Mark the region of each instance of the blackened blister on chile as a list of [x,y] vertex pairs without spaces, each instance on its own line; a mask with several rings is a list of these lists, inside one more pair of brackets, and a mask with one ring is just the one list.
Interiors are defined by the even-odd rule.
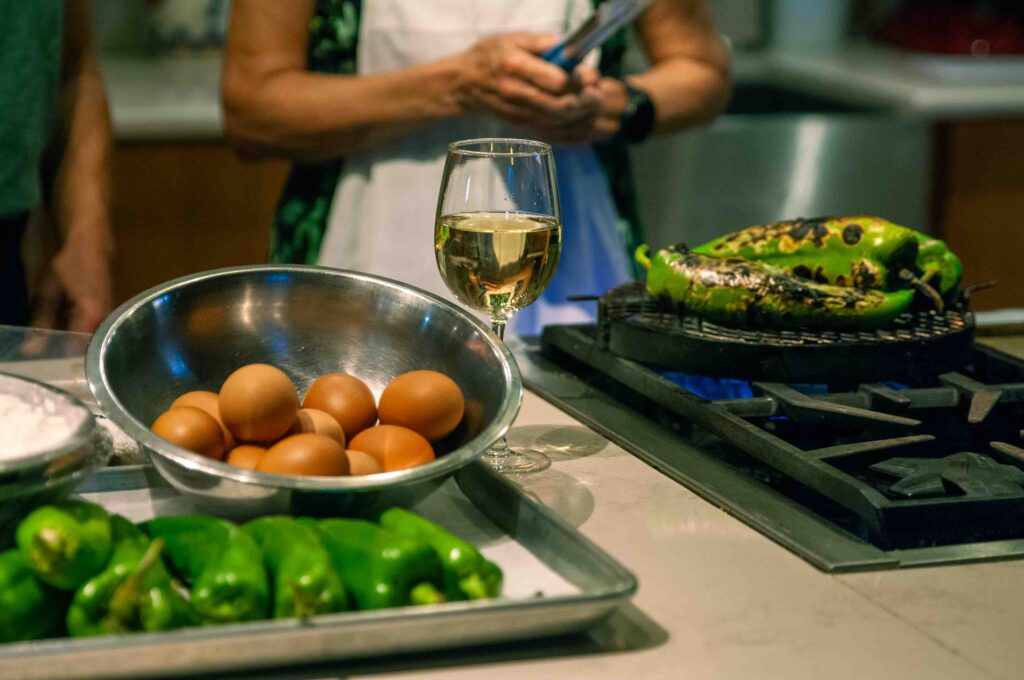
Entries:
[[860,241],[863,236],[863,228],[857,224],[851,224],[843,229],[842,235],[844,242],[850,246],[855,245]]

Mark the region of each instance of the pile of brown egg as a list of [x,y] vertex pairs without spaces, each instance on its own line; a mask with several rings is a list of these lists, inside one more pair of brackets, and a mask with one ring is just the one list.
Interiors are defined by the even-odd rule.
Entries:
[[355,376],[336,372],[315,380],[301,400],[291,379],[282,370],[267,364],[249,364],[238,369],[225,380],[219,392],[195,391],[181,395],[152,425],[153,432],[179,447],[241,467],[274,474],[328,476],[373,474],[406,469],[435,460],[433,444],[453,432],[462,420],[466,403],[459,387],[451,378],[435,371],[417,370],[399,375],[386,386],[377,404],[369,387]]

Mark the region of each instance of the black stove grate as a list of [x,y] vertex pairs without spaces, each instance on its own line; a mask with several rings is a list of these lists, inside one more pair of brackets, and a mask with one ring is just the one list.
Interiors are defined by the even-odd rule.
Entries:
[[848,390],[814,394],[788,383],[752,381],[750,398],[708,401],[693,394],[651,368],[611,352],[593,327],[556,326],[545,329],[541,345],[546,356],[591,380],[598,378],[602,388],[643,406],[638,408],[668,412],[707,433],[701,447],[725,446],[736,460],[755,459],[754,476],[770,480],[788,495],[879,548],[888,551],[1024,538],[1024,382],[1006,382],[1024,377],[1021,366],[979,349],[974,351],[962,372],[935,373],[904,386],[870,381]]
[[890,379],[901,380],[956,369],[969,361],[974,329],[973,315],[968,311],[951,308],[942,313],[920,312],[902,314],[890,328],[859,331],[813,331],[735,328],[718,325],[692,316],[679,317],[674,311],[666,310],[646,293],[643,282],[633,281],[602,294],[598,304],[598,338],[608,350],[623,357],[666,368],[722,377],[794,382],[852,383]]

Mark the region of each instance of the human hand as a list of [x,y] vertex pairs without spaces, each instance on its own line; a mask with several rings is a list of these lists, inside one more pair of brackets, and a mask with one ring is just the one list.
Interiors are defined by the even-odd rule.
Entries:
[[619,132],[621,125],[621,118],[626,108],[628,99],[628,93],[622,81],[614,78],[603,77],[598,80],[596,87],[601,96],[602,106],[595,120],[593,134],[593,140],[598,141],[606,141],[614,136]]
[[551,34],[510,33],[483,39],[468,50],[456,56],[462,76],[456,84],[456,95],[465,113],[489,113],[507,122],[532,128],[557,141],[579,136],[577,131],[590,129],[600,108],[600,98],[596,89],[597,75],[592,69],[577,69],[571,76],[562,69],[539,58],[544,51],[556,44],[558,37]]
[[98,235],[71,235],[52,261],[39,287],[31,326],[43,328],[64,328],[73,332],[92,333],[112,309],[112,291],[109,241],[105,239],[106,233],[105,229]]

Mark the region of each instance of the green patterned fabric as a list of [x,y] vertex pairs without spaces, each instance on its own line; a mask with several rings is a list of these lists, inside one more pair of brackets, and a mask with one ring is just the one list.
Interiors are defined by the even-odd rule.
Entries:
[[[595,145],[597,154],[604,166],[614,201],[619,214],[619,229],[636,278],[641,278],[641,268],[632,255],[639,245],[645,242],[645,232],[639,211],[639,205],[628,146],[625,140],[617,138],[605,143]],[[612,36],[602,47],[599,68],[601,74],[622,80],[624,74],[624,58],[627,47],[627,29],[623,29]],[[601,4],[605,0],[596,0],[595,5]]]
[[[270,240],[269,259],[275,263],[315,264],[325,232],[335,189],[341,173],[343,160],[338,160],[316,164],[295,163],[285,185],[275,218]],[[312,72],[355,75],[356,71],[356,54],[361,0],[317,0],[313,17],[310,19],[307,67]]]
[[[270,243],[270,261],[278,263],[316,264],[326,227],[332,201],[344,161],[339,160],[318,164],[295,164],[286,183],[275,218]],[[355,74],[361,0],[317,0],[309,31],[308,69],[315,72],[343,74]],[[632,261],[631,253],[642,240],[643,233],[636,205],[636,196],[626,143],[617,141],[598,146],[598,155],[604,164],[615,202],[621,218],[620,227]],[[600,67],[603,74],[615,77],[622,76],[622,60],[626,47],[626,32],[621,31],[604,45]],[[595,0],[596,6],[605,0]]]
[[0,0],[0,217],[17,215],[35,208],[40,198],[40,166],[57,112],[63,21],[62,3],[58,0]]

